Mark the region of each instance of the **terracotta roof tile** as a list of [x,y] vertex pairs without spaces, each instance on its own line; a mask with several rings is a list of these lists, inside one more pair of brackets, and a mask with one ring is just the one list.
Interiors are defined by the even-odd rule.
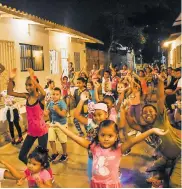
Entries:
[[70,28],[64,26],[53,22],[39,17],[34,15],[29,14],[25,12],[18,10],[14,9],[16,8],[7,7],[7,5],[2,5],[0,2],[0,11],[2,11],[6,13],[11,14],[20,18],[28,19],[29,20],[45,25],[47,27],[51,27],[49,28],[60,30],[60,32],[63,31],[66,33],[74,35],[79,37],[82,38],[86,39],[87,41],[91,43],[95,43],[104,44],[103,42],[95,38]]

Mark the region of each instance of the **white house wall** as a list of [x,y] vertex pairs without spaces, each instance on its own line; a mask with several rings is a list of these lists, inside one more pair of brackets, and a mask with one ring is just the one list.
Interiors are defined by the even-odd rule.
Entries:
[[[58,52],[58,58],[59,68],[60,72],[62,71],[61,58],[61,49],[65,49],[69,50],[70,42],[69,38],[68,36],[64,36],[57,32],[49,31],[49,48],[50,50],[54,50]],[[55,74],[51,75],[51,78],[55,81],[55,85],[58,87],[60,87],[60,73],[58,74]]]
[[40,84],[43,85],[45,84],[45,76],[49,74],[49,69],[50,71],[49,64],[49,38],[48,31],[45,31],[43,27],[36,25],[29,25],[23,21],[22,23],[21,20],[9,18],[1,18],[0,21],[0,40],[14,41],[15,45],[15,52],[16,66],[18,70],[18,74],[16,80],[16,86],[18,86],[18,91],[25,91],[25,80],[29,73],[25,72],[21,72],[20,61],[20,50],[19,43],[23,43],[32,45],[36,45],[43,46],[44,62],[44,71],[36,71],[35,73],[38,77],[40,81]]
[[[85,43],[81,43],[75,42],[72,41],[70,36],[65,34],[57,33],[59,32],[50,31],[49,34],[49,48],[50,50],[54,50],[58,52],[58,61],[60,65],[60,71],[62,71],[61,56],[61,49],[67,49],[68,51],[68,61],[72,61],[74,65],[74,52],[79,52],[80,54],[80,68],[82,68],[85,64],[86,66],[86,54]],[[56,86],[58,86],[59,88],[60,82],[60,74],[55,74],[50,76],[52,77],[50,78],[54,79]]]

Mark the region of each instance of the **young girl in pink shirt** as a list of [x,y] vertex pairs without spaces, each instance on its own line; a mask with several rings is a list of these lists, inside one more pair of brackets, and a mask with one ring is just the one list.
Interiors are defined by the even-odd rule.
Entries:
[[9,172],[11,177],[8,177],[8,179],[18,180],[17,184],[20,186],[21,185],[22,185],[24,180],[26,179],[28,182],[29,189],[30,188],[51,188],[52,186],[53,181],[53,177],[51,169],[49,167],[49,161],[48,150],[40,146],[39,146],[34,149],[34,151],[29,155],[28,159],[27,168],[24,172],[21,172],[15,169],[13,165],[11,165],[7,162],[2,160],[0,160],[0,163],[4,165],[7,169]]
[[26,80],[25,86],[28,93],[18,93],[13,91],[13,79],[15,78],[16,74],[16,68],[14,68],[11,72],[9,81],[8,85],[8,89],[7,91],[8,95],[15,96],[15,97],[24,98],[27,100],[26,104],[27,120],[28,122],[27,135],[25,139],[19,155],[19,159],[26,164],[27,164],[27,155],[35,141],[37,139],[40,146],[47,148],[48,134],[48,128],[44,120],[44,107],[45,101],[44,101],[46,93],[45,92],[43,88],[39,85],[38,80],[36,76],[34,76],[34,71],[30,68],[27,69],[30,75]]
[[113,95],[114,94],[109,94],[111,95],[105,95],[103,100],[106,105],[107,103],[109,114],[109,120],[113,120],[116,124],[117,118],[117,113],[115,107],[115,99]]
[[119,129],[115,122],[111,120],[105,120],[100,123],[98,129],[98,133],[91,143],[90,141],[78,136],[72,132],[65,128],[64,129],[61,125],[57,126],[67,135],[76,142],[83,147],[87,149],[90,149],[93,155],[93,164],[91,184],[90,183],[91,188],[120,188],[121,186],[119,178],[119,174],[118,172],[120,164],[120,159],[122,154],[136,144],[142,141],[151,134],[163,135],[167,134],[163,130],[156,128],[151,129],[132,139],[128,140],[122,144],[119,144]]

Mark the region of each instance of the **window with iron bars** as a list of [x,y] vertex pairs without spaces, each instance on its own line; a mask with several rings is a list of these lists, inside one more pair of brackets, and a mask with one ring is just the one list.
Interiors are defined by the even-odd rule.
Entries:
[[44,69],[44,61],[43,50],[43,46],[41,46],[25,44],[20,43],[20,57],[21,67],[21,71],[26,71],[27,68],[31,68],[36,71],[43,71]]

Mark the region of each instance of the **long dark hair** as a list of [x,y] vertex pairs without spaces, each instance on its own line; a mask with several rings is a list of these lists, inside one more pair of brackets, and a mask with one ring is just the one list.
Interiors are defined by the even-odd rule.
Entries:
[[48,154],[48,149],[44,148],[41,146],[37,146],[34,150],[28,157],[28,159],[32,159],[33,158],[38,162],[40,162],[42,167],[46,169],[47,168],[50,166],[50,158]]
[[[92,145],[94,142],[97,146],[99,143],[99,139],[98,135],[101,129],[107,127],[111,126],[112,125],[113,125],[116,133],[117,134],[119,133],[119,129],[117,125],[114,121],[110,120],[105,120],[100,123],[98,128],[96,137],[93,139],[90,145]],[[112,150],[113,150],[117,149],[119,142],[119,136],[112,147],[111,146]]]

